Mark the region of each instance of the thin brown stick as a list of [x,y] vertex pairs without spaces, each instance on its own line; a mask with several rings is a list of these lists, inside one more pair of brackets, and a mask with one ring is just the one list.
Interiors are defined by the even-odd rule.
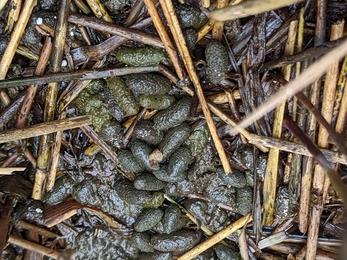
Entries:
[[5,109],[1,111],[0,116],[0,129],[4,128],[7,123],[15,116],[18,114],[18,111],[23,102],[25,96],[25,92],[20,92],[16,97]]
[[266,102],[251,113],[247,118],[237,125],[233,131],[233,134],[237,134],[241,130],[248,126],[268,112],[296,93],[304,88],[311,83],[317,78],[323,75],[326,69],[332,64],[340,59],[347,54],[347,39],[342,44],[335,48],[325,55],[318,60],[313,64],[297,78],[291,81],[285,88],[274,95]]
[[37,76],[28,77],[15,79],[4,80],[0,80],[0,89],[4,88],[34,84],[39,84],[37,85],[45,84],[51,82],[57,81],[74,80],[88,80],[119,76],[135,73],[157,72],[159,70],[158,66],[145,66],[143,67],[131,67],[117,68],[94,70],[81,70],[72,72],[54,73]]
[[25,139],[37,136],[49,134],[59,131],[62,131],[79,127],[92,124],[90,120],[87,116],[80,116],[78,117],[70,118],[66,119],[53,121],[45,123],[38,124],[30,126],[20,129],[7,130],[6,132],[0,133],[0,143],[5,143],[18,140]]
[[[25,126],[27,121],[27,117],[35,98],[36,94],[38,90],[38,86],[37,84],[33,84],[28,87],[24,100],[20,109],[18,117],[16,123],[16,128],[21,128]],[[44,73],[51,53],[52,47],[51,37],[46,37],[45,43],[44,43],[38,63],[35,69],[34,75],[41,75]]]
[[143,117],[147,111],[147,109],[146,108],[142,108],[142,109],[136,116],[135,120],[133,120],[130,126],[129,126],[127,131],[124,136],[123,143],[123,148],[127,148],[126,147],[129,141],[133,134],[134,129],[136,125]]
[[267,62],[262,66],[262,71],[266,71],[270,69],[280,68],[286,65],[294,64],[296,62],[307,60],[318,57],[327,53],[328,51],[337,46],[342,42],[344,38],[333,41],[324,43],[324,44],[303,50],[293,55],[288,56],[284,56],[278,59]]
[[187,252],[176,259],[179,260],[185,260],[192,259],[196,256],[203,252],[214,245],[244,226],[248,223],[252,221],[252,217],[251,214],[249,214],[244,216],[230,225],[226,227],[226,228],[215,234],[203,242]]
[[158,37],[147,34],[134,29],[127,28],[110,23],[94,19],[83,15],[75,14],[70,14],[69,18],[69,22],[80,25],[92,28],[100,31],[105,32],[116,35],[121,36],[128,39],[161,48],[164,48],[164,44],[162,42]]
[[30,230],[44,236],[48,238],[55,238],[59,237],[59,235],[46,229],[36,225],[34,225],[25,221],[21,220],[16,223],[17,228],[18,227],[20,227],[24,229]]
[[40,245],[24,239],[22,238],[17,237],[13,235],[10,235],[8,239],[8,242],[12,244],[16,245],[25,249],[39,253],[40,253],[46,256],[51,257],[54,259],[58,259],[60,253],[54,250]]
[[[73,58],[74,64],[77,65],[84,63],[88,61],[98,61],[102,59],[102,57],[108,54],[119,47],[125,43],[129,40],[120,36],[116,35],[96,45],[84,46],[71,50],[71,54]],[[135,29],[142,29],[152,24],[151,18],[149,17],[129,27]],[[79,27],[86,28],[81,26]]]
[[[29,0],[24,3],[23,9],[14,29],[9,42],[0,62],[0,80],[5,79],[7,73],[10,65],[14,56],[21,37],[25,28],[27,24],[33,9],[37,5],[37,0],[29,1]],[[0,94],[1,101],[6,105],[10,104],[10,99],[5,91],[1,91]]]
[[201,106],[208,126],[213,140],[220,158],[222,164],[225,172],[227,174],[232,172],[228,159],[226,155],[221,141],[218,135],[217,130],[212,118],[211,113],[208,107],[198,76],[196,72],[188,49],[176,15],[171,0],[160,0],[160,3],[163,9],[165,16],[169,22],[169,25],[173,34],[174,38],[184,62],[185,66],[192,81],[195,87],[196,93],[198,97]]

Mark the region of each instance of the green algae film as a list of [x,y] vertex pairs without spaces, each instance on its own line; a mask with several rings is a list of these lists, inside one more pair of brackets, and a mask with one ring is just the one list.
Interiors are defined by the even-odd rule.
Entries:
[[124,81],[121,77],[116,77],[112,78],[107,78],[106,81],[108,87],[111,91],[115,99],[119,105],[122,110],[129,116],[137,114],[139,110],[139,105],[138,105],[134,96],[132,92],[127,86]]
[[116,54],[116,56],[117,60],[128,65],[135,66],[145,66],[158,65],[159,63],[167,58],[165,50],[158,48],[154,47],[132,48],[128,47],[124,47],[119,50]]
[[81,92],[76,101],[77,108],[84,114],[88,116],[91,120],[96,131],[100,131],[103,127],[108,125],[111,121],[112,117],[108,110],[107,106],[106,106],[103,93],[104,85],[102,80],[94,80],[87,86],[85,90]]

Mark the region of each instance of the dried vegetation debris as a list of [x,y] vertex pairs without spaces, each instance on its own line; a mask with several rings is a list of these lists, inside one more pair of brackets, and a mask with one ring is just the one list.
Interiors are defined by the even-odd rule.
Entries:
[[[46,193],[44,199],[45,205],[59,205],[56,218],[66,211],[75,210],[63,208],[71,199],[75,201],[79,212],[67,220],[70,231],[63,230],[60,223],[53,230],[66,237],[66,244],[52,246],[58,250],[70,248],[76,249],[75,259],[175,259],[207,239],[205,227],[214,233],[224,230],[242,215],[247,215],[260,199],[261,184],[266,170],[267,154],[257,154],[251,145],[245,145],[245,139],[238,136],[222,136],[224,148],[234,169],[232,174],[226,175],[212,143],[210,131],[204,119],[196,98],[182,92],[182,87],[172,83],[177,81],[169,70],[163,72],[164,76],[157,71],[150,73],[136,73],[136,66],[156,66],[162,63],[173,69],[168,53],[164,49],[123,40],[124,46],[106,52],[105,67],[135,66],[134,74],[93,80],[79,93],[75,101],[68,106],[68,114],[73,116],[79,113],[89,117],[99,138],[108,145],[112,153],[117,152],[117,162],[110,160],[102,154],[84,154],[90,142],[83,133],[71,130],[63,135],[61,157],[65,159],[57,164],[62,175],[57,178],[53,189]],[[211,40],[210,34],[196,44],[197,32],[207,24],[208,18],[200,9],[200,3],[180,3],[173,1],[177,14],[206,95],[217,94],[225,98],[219,108],[239,121],[261,104],[277,88],[261,69],[265,61],[274,60],[283,54],[290,22],[299,15],[300,5],[225,23],[223,41]],[[56,12],[58,4],[53,1],[39,1],[19,44],[29,48],[25,58],[19,55],[13,60],[23,66],[16,72],[8,75],[25,74],[35,64],[28,54],[40,55],[45,35],[37,28],[42,24],[54,28],[57,20]],[[82,67],[91,67],[104,50],[92,49],[88,45],[100,45],[110,40],[106,33],[69,23],[64,56],[77,71],[82,59],[77,59],[76,53],[83,53],[85,62]],[[299,207],[296,187],[285,178],[286,167],[280,164],[278,171],[279,178],[274,209],[277,223],[289,218],[295,218]],[[236,239],[227,237],[228,245],[218,243],[193,259],[241,259]],[[45,225],[41,205],[27,199],[20,200],[13,213],[14,219]],[[137,4],[131,1],[103,1],[104,6],[117,24],[123,25]],[[22,156],[27,148],[33,152],[35,147],[13,143],[0,147],[2,165],[27,163]],[[322,236],[342,237],[342,232],[333,232],[334,228],[339,229],[345,220],[337,217],[341,207],[339,203],[337,208],[327,206],[321,218],[327,222],[323,227]],[[261,135],[272,136],[273,114],[271,113],[251,126],[251,131]],[[31,109],[35,109],[36,120],[46,113],[42,107],[45,88],[41,88]],[[339,1],[329,1],[328,6],[329,21],[343,17],[343,12],[331,12],[339,6],[343,10],[347,6]],[[3,31],[4,21],[0,20],[0,58],[10,39]],[[88,213],[88,208],[97,209],[111,217],[117,228],[107,222],[105,215],[96,217]],[[291,245],[283,245],[284,249],[272,248],[271,254],[283,257]],[[8,247],[2,255],[6,259],[19,252],[17,248]],[[226,96],[225,91],[232,93],[231,85],[238,88],[240,94],[237,101],[233,96]],[[330,204],[341,202],[331,190]],[[254,258],[262,256],[257,246],[250,255]],[[124,180],[124,171],[135,175],[133,180]],[[254,238],[249,234],[246,247],[250,248]],[[219,128],[224,123],[218,118],[214,118],[214,122]],[[157,34],[151,25],[143,32]],[[169,24],[160,8],[158,8],[165,25]],[[280,159],[286,163],[288,154],[282,153]],[[309,33],[304,40],[309,45],[312,37]],[[8,129],[15,124],[15,116],[13,120],[9,119]],[[16,95],[21,89],[16,87],[10,94]],[[313,22],[310,17],[307,11],[307,22]],[[187,218],[186,211],[192,215],[193,219]],[[260,233],[255,233],[255,240],[259,239]],[[21,228],[14,228],[13,233],[18,232]],[[55,242],[49,241],[44,245],[48,246]],[[7,202],[6,195],[1,206]],[[298,254],[296,249],[290,254]],[[254,209],[260,211],[260,205]],[[332,217],[335,223],[329,222]]]

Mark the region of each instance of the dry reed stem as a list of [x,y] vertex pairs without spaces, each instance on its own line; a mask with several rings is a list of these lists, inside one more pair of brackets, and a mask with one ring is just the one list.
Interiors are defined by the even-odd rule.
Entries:
[[[15,127],[17,128],[21,128],[25,126],[27,122],[27,117],[35,98],[36,94],[38,90],[38,85],[36,84],[31,84],[28,88],[24,99],[20,108]],[[35,69],[34,75],[40,75],[44,74],[48,61],[49,58],[51,53],[52,47],[51,37],[46,37],[46,39],[41,52],[37,65]]]
[[[297,188],[297,192],[294,196],[295,201],[300,200],[299,207],[298,220],[299,230],[301,230],[299,226],[306,222],[300,221],[303,219],[307,219],[308,215],[309,205],[309,188],[303,194],[302,190],[305,185],[307,181],[311,182],[311,174],[308,175],[303,173],[303,166],[302,168],[303,157],[298,154],[293,154],[292,161],[290,166],[290,170],[294,175],[292,179],[290,176],[290,181],[295,178],[302,180]],[[305,127],[307,117],[305,113],[305,109],[298,106],[298,99],[294,96],[293,105],[293,119],[297,122],[298,126],[304,129]],[[297,40],[297,52],[301,52],[303,44],[304,30],[305,21],[304,14],[305,9],[303,8],[300,10],[299,21]],[[301,62],[296,62],[296,78],[300,75],[302,67],[303,69],[307,63],[302,66]],[[293,138],[295,142],[299,141],[295,138]],[[296,175],[302,175],[299,177]],[[307,177],[310,180],[306,180]],[[307,195],[304,197],[302,196]],[[296,197],[299,196],[299,198]]]
[[212,236],[192,249],[177,258],[177,260],[184,260],[193,259],[193,258],[206,250],[219,242],[236,231],[237,230],[248,224],[248,223],[252,221],[252,217],[251,214],[248,214],[236,221],[217,233]]
[[17,228],[18,227],[22,227],[21,228],[29,230],[41,235],[42,235],[48,238],[55,238],[59,237],[59,235],[44,228],[36,225],[34,225],[25,221],[21,220],[16,223]]
[[297,78],[293,80],[281,91],[273,95],[270,99],[260,106],[245,119],[243,121],[236,125],[231,134],[237,134],[242,129],[248,126],[268,112],[275,108],[280,104],[287,99],[291,97],[304,88],[309,84],[314,82],[318,77],[322,76],[327,68],[332,64],[340,59],[347,54],[347,40],[345,40],[337,47],[333,49],[318,60],[314,63],[305,71]]
[[0,175],[10,175],[15,171],[23,171],[27,168],[25,167],[0,167]]
[[[300,207],[301,211],[299,217],[299,223],[298,228],[302,233],[306,233],[308,228],[309,223],[308,221],[310,209],[311,204],[310,203],[311,196],[312,178],[314,167],[315,159],[312,157],[308,158],[305,158],[303,165],[302,176],[302,181],[300,201]],[[317,7],[316,20],[315,35],[314,44],[316,47],[322,45],[326,40],[326,12],[327,0],[317,0]],[[320,99],[321,79],[317,77],[317,79],[312,82],[310,92],[310,101],[314,106],[319,107],[320,103]],[[308,134],[312,141],[316,139],[316,132],[317,120],[309,113],[306,126],[306,133],[310,133]]]
[[215,10],[210,13],[210,19],[214,21],[227,21],[245,17],[262,13],[264,12],[273,10],[290,5],[297,2],[299,2],[302,0],[259,0],[255,1],[245,1],[233,6],[228,6],[224,8]]
[[173,44],[170,38],[160,17],[156,7],[153,1],[151,0],[144,0],[144,2],[151,17],[154,25],[165,47],[166,52],[168,53],[169,58],[170,58],[175,69],[177,75],[181,80],[185,78],[185,73],[182,67],[181,68],[181,63],[175,49]]
[[28,250],[39,253],[52,258],[54,259],[58,259],[60,253],[54,250],[40,245],[30,241],[26,240],[22,238],[17,237],[13,235],[10,235],[8,239],[8,242]]
[[7,24],[4,30],[5,33],[8,33],[12,31],[14,23],[17,21],[20,13],[22,2],[22,0],[11,0],[11,8],[9,14],[8,12],[7,20]]
[[[312,156],[305,146],[301,144],[293,142],[277,139],[269,137],[256,135],[254,134],[250,134],[249,137],[249,142],[253,144],[255,143],[260,144],[266,147],[271,148],[276,148],[286,152],[303,155],[312,158]],[[334,163],[336,163],[347,164],[347,155],[341,154],[343,153],[331,151],[327,149],[321,149],[322,152],[329,162]]]
[[[73,0],[73,1],[75,4],[83,13],[88,14],[91,12],[91,11],[87,4],[83,3],[85,2],[81,0]],[[74,8],[76,9],[75,6]]]
[[[37,0],[27,0],[24,5],[21,14],[11,35],[9,42],[0,62],[0,80],[5,79],[7,73],[10,65],[14,56],[19,43],[20,39],[27,24],[33,9],[37,5]],[[0,93],[0,98],[6,107],[10,103],[10,99],[7,94],[3,89]]]
[[[341,113],[339,110],[342,105],[341,102],[344,91],[347,83],[346,79],[347,75],[347,57],[345,57],[345,58],[342,65],[340,74],[337,85],[335,96],[335,100],[333,113],[332,118],[332,126],[335,127],[337,126],[337,118],[339,113]],[[343,132],[338,132],[341,133]]]
[[210,6],[210,0],[201,0],[201,7],[204,8],[209,8]]
[[214,25],[215,24],[210,21],[207,23],[198,31],[197,40],[196,42],[198,42],[207,34],[211,31]]
[[344,89],[342,96],[341,103],[339,111],[337,118],[335,129],[336,132],[341,134],[343,133],[346,122],[347,108],[347,81],[346,81]]
[[[57,169],[59,161],[60,156],[60,152],[62,140],[63,131],[57,131],[53,139],[52,149],[51,156],[51,163],[50,161],[48,176],[47,175],[46,191],[47,191],[51,190],[54,186],[56,177]],[[66,112],[65,110],[59,115],[59,119],[61,120],[66,118]]]
[[[263,192],[263,205],[264,209],[263,218],[263,225],[270,226],[273,221],[274,206],[276,195],[276,189],[273,187],[277,187],[278,166],[279,162],[279,154],[280,150],[272,148],[269,152],[268,157],[266,169],[264,177]],[[283,117],[285,110],[286,102],[282,102],[276,109],[274,119],[272,137],[280,139],[281,137],[283,122]],[[298,21],[292,21],[289,28],[287,44],[286,43],[285,55],[292,55],[294,52],[297,30]],[[291,69],[291,65],[289,65],[284,68],[283,72],[283,76],[288,80],[290,79]]]
[[[308,239],[306,257],[308,259],[314,259],[317,251],[317,241],[318,237],[320,220],[330,181],[321,165],[316,165],[314,172],[312,187],[315,195],[315,199],[317,203],[313,206],[312,210],[309,216]],[[321,113],[328,123],[331,123],[334,106],[334,102],[337,82],[338,78],[339,63],[338,61],[332,64],[331,64],[327,71],[324,86],[323,99]],[[321,124],[319,127],[317,143],[319,147],[326,148],[329,146],[328,137],[328,133],[324,127]],[[331,35],[330,40],[335,40],[343,36],[344,26],[344,22],[339,22],[331,26]]]
[[200,84],[199,78],[195,70],[192,60],[179,24],[179,22],[174,10],[172,2],[169,0],[160,0],[160,3],[163,9],[164,14],[169,22],[170,28],[183,60],[191,80],[194,86],[195,86],[196,94],[198,98],[207,122],[210,132],[218,153],[225,172],[227,174],[232,172],[228,159],[226,155],[221,141],[218,135],[217,130],[212,118],[211,113],[207,105],[202,88]]
[[5,143],[18,140],[54,133],[58,131],[62,131],[80,127],[83,126],[92,124],[90,120],[87,116],[81,116],[77,117],[60,120],[57,120],[49,122],[28,126],[21,129],[15,129],[0,133],[0,143]]
[[[103,20],[107,22],[114,23],[112,19],[103,5],[99,0],[86,0],[86,1],[96,17]],[[106,37],[108,38],[111,36],[109,32],[105,33]]]
[[[224,26],[224,22],[215,22],[212,31],[212,38],[216,40],[221,41],[223,36]],[[217,9],[223,8],[227,6],[229,2],[229,0],[217,0]]]

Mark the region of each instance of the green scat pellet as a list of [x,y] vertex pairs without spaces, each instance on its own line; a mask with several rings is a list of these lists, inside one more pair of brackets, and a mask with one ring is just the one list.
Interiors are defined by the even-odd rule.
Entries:
[[115,77],[113,78],[107,78],[106,80],[108,88],[110,89],[115,99],[119,105],[120,107],[128,116],[137,114],[139,110],[139,105],[138,105],[134,96],[132,92],[127,86],[121,77]]
[[145,209],[141,212],[136,221],[134,225],[134,229],[138,232],[143,232],[152,229],[161,219],[164,213],[163,212],[161,209],[155,209],[151,208],[153,209]]
[[204,124],[204,125],[193,131],[190,135],[186,143],[190,148],[192,152],[193,156],[194,155],[201,152],[206,146],[210,140],[211,137],[207,124]]
[[145,169],[145,168],[142,164],[138,163],[136,159],[132,153],[128,150],[120,150],[118,153],[118,161],[119,165],[127,171],[135,173],[139,173],[144,171]]
[[170,176],[177,176],[183,174],[181,173],[186,173],[186,171],[190,163],[192,163],[193,159],[190,149],[186,147],[179,147],[173,154],[170,158],[168,168],[168,172]]
[[140,95],[139,100],[139,104],[143,107],[152,109],[161,110],[168,108],[175,100],[175,97],[171,95],[165,94],[161,95]]
[[153,74],[149,73],[139,73],[137,74],[133,74],[125,76],[125,82],[128,87],[134,92],[140,94],[148,94],[152,95],[157,94],[164,94],[168,92],[170,90],[171,86],[171,81],[166,78],[160,75]]
[[142,253],[139,257],[139,259],[144,260],[174,260],[173,253],[171,252],[164,253],[162,252],[156,251],[152,253]]
[[229,187],[242,188],[247,185],[247,182],[246,177],[244,173],[235,169],[233,169],[233,172],[229,174],[225,174],[224,169],[220,167],[216,169],[216,172],[218,176],[223,182],[225,186]]
[[159,169],[159,166],[157,165],[152,165],[149,159],[149,155],[152,153],[153,149],[148,145],[144,142],[142,142],[138,140],[134,140],[132,143],[131,148],[132,153],[138,162],[142,165],[148,170],[150,171]]
[[170,128],[180,124],[185,121],[188,117],[190,109],[191,103],[191,98],[187,97],[181,99],[177,101],[170,107],[162,111],[161,111],[153,117],[154,127],[160,130],[166,130]]
[[190,149],[186,147],[180,147],[174,152],[170,158],[168,166],[167,165],[163,166],[160,170],[156,171],[153,171],[153,174],[160,180],[168,182],[179,182],[185,179],[186,175],[187,175],[187,171],[186,171],[189,165],[193,160]]
[[159,169],[161,170],[153,171],[153,173],[156,177],[158,179],[165,182],[177,182],[184,179],[185,177],[184,173],[179,176],[170,176],[168,173],[167,165],[164,165],[164,166]]
[[199,243],[202,236],[201,230],[181,230],[170,233],[172,234],[159,234],[153,235],[151,239],[151,243],[156,250],[163,252],[183,252],[193,247],[198,243]]
[[216,244],[214,247],[214,249],[218,258],[218,259],[223,260],[241,260],[241,258],[240,254],[232,249],[228,246],[227,246],[220,244]]
[[161,206],[165,200],[164,194],[161,192],[154,192],[152,195],[151,199],[146,203],[143,205],[145,209],[146,208],[157,208]]
[[236,208],[239,213],[243,215],[245,215],[249,213],[252,209],[252,201],[253,195],[252,188],[248,187],[250,186],[245,186],[245,187],[237,189],[236,204]]
[[146,120],[142,120],[135,126],[134,131],[134,136],[138,139],[144,141],[149,144],[156,145],[158,145],[161,141],[162,140],[164,135],[163,131],[154,128],[154,125],[152,121]]
[[189,136],[190,131],[190,127],[185,123],[182,123],[182,124],[169,130],[162,141],[159,145],[159,149],[162,153],[163,155],[163,159],[165,159],[169,157],[177,148],[181,146]]
[[163,224],[163,232],[169,234],[182,228],[188,223],[188,219],[184,214],[183,216],[180,209],[177,205],[171,204],[165,211],[164,215],[161,221]]
[[114,189],[115,189],[120,199],[121,199],[130,205],[142,205],[150,201],[151,199],[151,195],[149,191],[144,191],[135,189],[135,188],[131,182],[127,181],[119,181],[114,185]]
[[135,66],[143,66],[158,65],[159,63],[167,58],[165,50],[160,48],[152,47],[134,48],[124,47],[119,50],[116,54],[116,56],[117,60],[128,65]]
[[134,187],[139,190],[156,191],[161,190],[166,184],[163,182],[157,179],[153,174],[149,173],[144,173],[135,177],[134,183]]
[[135,231],[132,237],[132,241],[134,244],[140,251],[145,252],[154,252],[154,248],[153,247],[150,243],[150,236],[148,233],[142,232],[140,233]]
[[209,78],[212,83],[217,84],[226,77],[226,76],[228,72],[228,64],[229,66],[228,55],[226,49],[222,43],[218,41],[211,41],[211,42],[207,44],[205,51],[206,62],[208,67],[207,72],[207,74]]
[[187,28],[191,27],[195,29],[195,30],[199,30],[202,26],[208,22],[208,20],[207,16],[203,13],[202,13],[200,9],[194,6],[185,4],[175,3],[175,11],[177,12],[177,16],[179,19],[180,24],[182,28]]

